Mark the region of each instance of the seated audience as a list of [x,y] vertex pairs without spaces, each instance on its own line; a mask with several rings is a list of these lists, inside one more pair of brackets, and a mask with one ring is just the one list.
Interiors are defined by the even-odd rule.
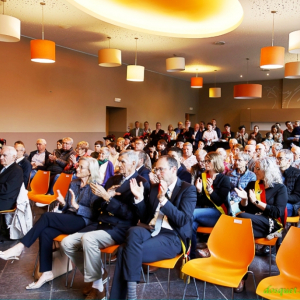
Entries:
[[168,156],[173,157],[177,162],[178,166],[177,173],[177,177],[181,180],[186,182],[191,183],[191,173],[187,171],[186,167],[182,163],[183,157],[182,159],[183,153],[182,149],[176,147],[172,147],[168,152]]
[[256,148],[256,159],[265,157],[266,155],[266,150],[265,146],[261,143],[259,143],[258,145],[257,143],[255,150]]
[[131,148],[131,143],[130,145],[131,140],[132,136],[131,138],[129,131],[128,133],[125,133],[123,137],[124,139],[124,146],[123,150],[130,150]]
[[95,151],[91,153],[91,155],[90,156],[95,159],[99,159],[98,158],[100,150],[103,146],[103,142],[98,140],[98,142],[97,140],[94,144],[94,147]]
[[242,125],[238,127],[239,131],[237,132],[235,137],[238,143],[241,144],[244,148],[247,144],[248,140],[248,133],[244,132],[246,131],[246,129],[244,125]]
[[170,138],[170,140],[176,140],[177,135],[173,128],[174,127],[170,124],[168,127],[168,131],[167,129],[166,133]]
[[62,149],[62,145],[63,141],[64,140],[60,139],[58,140],[57,141],[57,149]]
[[25,148],[24,144],[20,141],[19,141],[14,144],[14,147],[17,153],[16,162],[22,169],[23,171],[23,180],[25,188],[27,188],[29,182],[30,174],[32,167],[29,161],[25,158],[24,153],[25,155]]
[[182,162],[183,164],[189,172],[191,171],[191,167],[195,164],[197,163],[197,161],[195,155],[193,155],[193,148],[191,143],[187,142],[183,144],[183,160]]
[[116,143],[117,147],[116,149],[118,153],[122,152],[124,148],[124,145],[125,139],[121,137],[118,138]]
[[178,122],[178,127],[174,129],[174,130],[177,136],[179,133],[180,133],[183,128],[183,123],[182,122]]
[[270,146],[271,147],[274,143],[273,134],[271,132],[267,132],[266,134],[266,138],[265,138],[264,142],[268,142]]
[[191,140],[192,133],[191,122],[188,120],[185,121],[185,126],[180,132],[177,137],[177,138],[181,138],[184,142],[190,142]]
[[272,154],[271,149],[271,148],[273,144],[272,145],[266,140],[264,141],[260,144],[264,145],[265,149],[265,152],[266,156],[270,156]]
[[281,128],[281,124],[278,122],[275,123],[275,124],[278,128],[278,133],[279,131],[282,135],[283,134],[283,130]]
[[286,121],[285,124],[287,128],[283,131],[283,149],[290,149],[290,144],[294,141],[299,141],[299,138],[292,137],[294,136],[292,134],[293,130],[293,126],[291,122],[292,121]]
[[272,155],[269,155],[274,157],[275,159],[279,150],[280,151],[282,148],[283,150],[283,145],[280,143],[274,143],[272,147]]
[[98,181],[102,186],[106,186],[105,185],[109,178],[113,176],[114,174],[114,167],[111,161],[109,161],[109,157],[110,153],[109,149],[106,147],[102,147],[100,150],[98,159],[99,169],[99,175],[100,177]]
[[[137,284],[140,280],[142,263],[173,258],[183,251],[181,243],[188,249],[191,236],[191,220],[196,202],[196,191],[194,186],[180,180],[177,176],[177,161],[171,157],[167,156],[162,156],[157,162],[155,171],[159,178],[160,184],[152,185],[149,199],[143,196],[143,188],[132,182],[132,192],[135,196],[134,200],[136,204],[137,209],[140,213],[140,223],[144,226],[137,226],[133,227],[128,230],[125,244],[119,247],[118,252],[118,256],[111,291],[111,299],[136,299],[136,288]],[[148,209],[145,209],[146,205],[146,199],[148,203]]]
[[256,150],[256,146],[252,145],[246,145],[245,150],[244,148],[244,152],[250,156],[250,161],[248,163],[248,169],[253,172],[254,170],[256,158],[257,154],[255,150]]
[[45,283],[53,280],[52,265],[52,253],[53,239],[61,234],[72,234],[82,229],[91,223],[93,213],[91,207],[93,203],[98,197],[92,193],[90,186],[91,182],[97,182],[99,177],[98,169],[98,165],[95,159],[86,157],[80,159],[76,174],[77,178],[71,182],[69,190],[65,200],[60,193],[57,199],[62,209],[62,213],[45,212],[31,229],[20,241],[17,245],[3,252],[0,252],[0,258],[6,260],[14,259],[19,257],[23,251],[25,247],[29,248],[39,237],[39,242],[40,248],[39,252],[40,262],[40,271],[42,274],[38,281],[28,285],[25,289],[38,289]]
[[256,140],[251,138],[250,137],[247,143],[247,145],[251,145],[256,146],[257,144]]
[[1,151],[0,160],[1,165],[0,170],[0,211],[13,209],[20,191],[21,186],[23,182],[23,173],[22,169],[15,161],[17,157],[17,153],[14,147],[8,146],[3,146]]
[[[278,167],[273,159],[268,157],[258,158],[255,165],[254,172],[258,180],[250,182],[245,189],[240,188],[236,188],[237,195],[242,199],[239,204],[239,208],[243,212],[238,215],[239,218],[244,218],[251,219],[252,223],[254,238],[266,238],[271,239],[274,237],[281,236],[281,233],[285,225],[285,211],[288,197],[287,190],[284,184],[282,184],[282,178]],[[237,289],[237,292],[241,292],[244,288],[244,282],[246,278],[244,277]]]
[[105,145],[107,148],[108,144],[109,144],[113,142],[115,142],[115,137],[112,133],[112,135],[108,135],[105,137],[102,138],[105,140]]
[[[213,126],[212,128],[215,132],[216,130],[217,136],[218,137],[216,138],[221,139],[222,133],[221,135],[221,131],[217,126],[216,127],[217,123],[215,119],[212,119],[211,123]],[[208,126],[208,123],[207,124]]]
[[148,134],[146,135],[150,135],[152,131],[151,130],[149,126],[149,122],[147,121],[145,121],[144,124],[143,135]]
[[42,139],[38,139],[36,143],[37,150],[30,152],[28,159],[32,166],[32,169],[30,177],[32,179],[38,170],[46,170],[46,168],[45,164],[49,159],[50,152],[47,151],[46,146],[46,140]]
[[225,131],[223,132],[222,133],[222,139],[227,140],[225,141],[230,141],[230,139],[234,138],[234,132],[231,131],[230,124],[228,123],[227,122],[224,126]]
[[235,138],[231,138],[233,139],[230,139],[229,144],[229,149],[226,150],[227,156],[227,160],[225,161],[229,162],[231,158],[235,153],[234,152],[234,145],[238,144],[237,140]]
[[138,162],[136,168],[137,173],[144,178],[150,183],[149,174],[151,172],[150,169],[145,166],[145,163],[148,157],[147,153],[145,151],[141,150],[136,150],[135,152],[137,153],[138,157]]
[[298,169],[300,169],[300,147],[296,146],[292,144],[292,146],[291,150],[294,156],[294,162],[292,163],[292,167],[294,167]]
[[206,129],[205,126],[205,122],[204,121],[200,121],[199,125],[199,129],[200,133],[199,140],[203,140],[203,134]]
[[292,132],[292,136],[294,137],[298,137],[299,139],[300,135],[300,120],[296,120],[295,123],[294,128]]
[[259,126],[257,125],[254,126],[254,131],[250,134],[250,138],[255,140],[257,144],[258,143],[261,143],[262,141],[262,136],[260,132],[259,131]]
[[[143,139],[140,138],[135,140],[134,149],[136,151],[143,151],[147,152],[145,150],[145,144]],[[146,153],[146,161],[144,163],[145,167],[149,169],[150,170],[152,170],[152,166],[150,156]]]
[[287,204],[287,208],[288,216],[296,216],[300,215],[300,170],[295,168],[291,166],[293,159],[293,154],[289,149],[280,150],[277,154],[276,159],[277,165],[278,165],[284,179],[283,182],[287,189],[288,197]]
[[244,151],[244,147],[240,144],[234,144],[232,151],[232,152],[229,153],[229,163],[232,167],[234,164],[234,157],[235,155]]
[[200,125],[197,123],[195,124],[193,129],[191,129],[191,135],[192,133],[190,140],[191,144],[193,145],[193,149],[195,150],[197,149],[200,138],[202,135],[202,133],[200,131]]
[[241,188],[245,189],[247,185],[250,181],[256,181],[256,176],[253,172],[248,170],[247,165],[251,157],[247,154],[243,152],[238,152],[234,157],[234,169],[231,171],[227,173],[228,178],[229,176],[231,188],[230,189],[230,199],[232,207],[232,209],[234,216],[238,211],[239,213],[238,203],[239,203],[241,199],[237,194],[235,190],[235,188]]
[[140,129],[140,125],[139,121],[136,121],[135,124],[135,128],[134,128],[130,130],[130,135],[133,137],[139,137],[143,135],[144,131],[141,127]]
[[272,125],[271,130],[271,132],[273,135],[274,142],[278,143],[282,143],[283,139],[282,133],[280,132],[280,128],[276,125]]
[[229,163],[227,162],[227,158],[228,159],[226,150],[223,148],[219,148],[216,150],[216,154],[217,152],[222,158],[224,166],[224,169],[223,174],[225,174],[226,175],[229,171],[231,167]]
[[176,147],[181,148],[179,149],[183,149],[184,141],[182,137],[178,137],[176,141]]
[[107,146],[107,147],[110,153],[109,158],[108,158],[112,163],[114,167],[114,170],[117,171],[118,171],[119,162],[118,161],[119,153],[117,151],[117,144],[113,142],[111,143]]
[[207,147],[211,147],[213,143],[213,142],[217,142],[219,139],[217,132],[213,129],[213,124],[211,123],[207,123],[207,130],[203,132],[202,140],[204,140]]
[[199,140],[198,145],[197,151],[198,150],[204,150],[205,144],[203,140]]
[[[216,223],[221,215],[222,214],[227,214],[227,206],[228,196],[230,189],[230,183],[229,179],[226,175],[222,174],[224,170],[224,164],[221,156],[215,152],[210,152],[205,157],[205,165],[206,171],[201,174],[201,179],[200,177],[196,180],[195,184],[197,191],[197,207],[194,211],[193,216],[193,230],[191,250],[191,257],[196,258],[196,243],[197,229],[199,226],[206,227],[213,227]],[[197,249],[197,254],[201,257],[206,257],[210,256],[208,248],[203,249]]]
[[[91,224],[82,230],[65,238],[61,244],[63,249],[66,254],[78,268],[84,277],[84,281],[89,283],[89,288],[85,291],[88,295],[88,299],[101,299],[105,298],[105,293],[103,285],[103,281],[107,280],[107,274],[103,274],[104,270],[101,261],[101,249],[112,245],[125,243],[126,238],[126,234],[129,228],[136,225],[139,219],[142,219],[145,208],[143,199],[148,199],[150,186],[148,182],[136,172],[138,158],[135,152],[131,150],[122,152],[119,157],[120,167],[120,175],[115,175],[109,179],[104,188],[95,184],[91,184],[92,192],[99,197],[94,203],[93,208],[98,217],[97,222]],[[141,201],[142,208],[139,210],[137,202]],[[141,191],[137,196],[136,190]],[[111,296],[112,300],[116,298]]]
[[150,151],[149,155],[151,160],[151,164],[152,166],[156,163],[160,156],[166,155],[167,153],[167,143],[164,139],[160,139],[157,143],[157,148],[154,146],[150,148],[149,147]]
[[151,135],[150,136],[152,145],[157,146],[158,141],[161,139],[163,134],[164,134],[164,130],[161,129],[161,124],[162,123],[158,122],[156,124],[156,129],[152,131]]
[[191,169],[191,184],[194,185],[195,185],[196,180],[199,178],[201,178],[201,174],[205,171],[205,157],[207,154],[208,153],[204,150],[197,150],[195,153],[196,158],[197,160],[197,164],[193,165]]

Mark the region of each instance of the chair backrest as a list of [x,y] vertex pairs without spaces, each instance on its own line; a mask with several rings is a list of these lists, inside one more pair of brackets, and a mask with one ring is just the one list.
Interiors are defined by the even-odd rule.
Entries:
[[278,251],[276,258],[276,262],[279,269],[281,275],[287,276],[291,279],[296,282],[300,282],[300,228],[294,227],[292,226],[289,230],[282,243]]
[[255,254],[255,246],[251,219],[245,219],[227,216],[228,215],[221,215],[221,216],[216,224],[213,229],[208,240],[208,247],[210,251],[212,256],[218,257],[220,259],[226,261],[232,261],[236,267],[240,267],[249,266],[254,258]]
[[72,174],[61,173],[54,185],[53,188],[54,194],[57,198],[57,195],[58,197],[57,190],[61,190],[60,191],[63,197],[66,197],[69,187],[70,184],[72,180]]
[[36,194],[46,194],[48,190],[49,186],[50,178],[50,171],[46,171],[38,170],[36,174],[33,178],[30,185],[31,191],[31,193]]

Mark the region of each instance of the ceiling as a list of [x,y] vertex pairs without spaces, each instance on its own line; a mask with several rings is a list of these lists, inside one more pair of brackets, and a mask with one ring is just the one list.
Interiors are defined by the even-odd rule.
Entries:
[[[246,58],[249,58],[248,81],[276,79],[284,78],[284,70],[280,69],[262,72],[259,66],[260,48],[271,45],[273,16],[270,11],[274,10],[278,12],[275,16],[275,46],[282,46],[286,48],[285,62],[296,61],[297,55],[288,53],[288,34],[292,31],[299,30],[300,0],[240,0],[244,13],[244,17],[240,26],[231,32],[220,36],[209,38],[189,38],[169,37],[141,32],[120,27],[100,20],[78,9],[66,0],[45,0],[44,13],[45,39],[53,40],[57,45],[86,53],[96,57],[99,49],[108,47],[107,37],[111,36],[111,47],[122,50],[122,64],[134,64],[135,46],[135,37],[138,37],[138,64],[145,66],[146,70],[186,80],[195,75],[197,67],[205,83],[213,83],[216,77],[216,82],[234,82],[247,80],[246,70],[247,70]],[[36,39],[41,39],[41,21],[42,17],[40,0],[8,0],[5,4],[5,14],[13,16],[21,20],[21,36]],[[164,60],[175,55],[185,57],[186,67],[185,72],[167,73]],[[225,45],[215,45],[219,41],[224,41]],[[4,3],[0,1],[0,12]],[[145,82],[147,79],[147,74],[145,74]]]

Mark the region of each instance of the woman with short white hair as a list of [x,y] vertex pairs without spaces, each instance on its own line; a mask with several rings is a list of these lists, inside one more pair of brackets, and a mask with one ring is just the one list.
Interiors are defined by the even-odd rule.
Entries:
[[292,145],[291,151],[293,152],[294,157],[294,161],[291,166],[296,168],[300,169],[300,147],[297,146],[293,144]]

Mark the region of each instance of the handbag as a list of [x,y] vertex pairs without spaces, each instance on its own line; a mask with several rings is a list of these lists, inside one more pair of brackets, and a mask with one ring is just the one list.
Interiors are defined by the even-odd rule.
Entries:
[[[52,256],[52,268],[53,278],[56,278],[66,273],[67,272],[67,266],[68,258],[64,252],[59,248],[55,248],[57,249],[53,249]],[[41,277],[42,273],[39,272],[39,268],[40,264],[38,259],[38,261],[35,269],[34,276],[35,281],[36,281]],[[69,267],[68,270],[72,272],[73,267],[70,259],[69,263]]]

